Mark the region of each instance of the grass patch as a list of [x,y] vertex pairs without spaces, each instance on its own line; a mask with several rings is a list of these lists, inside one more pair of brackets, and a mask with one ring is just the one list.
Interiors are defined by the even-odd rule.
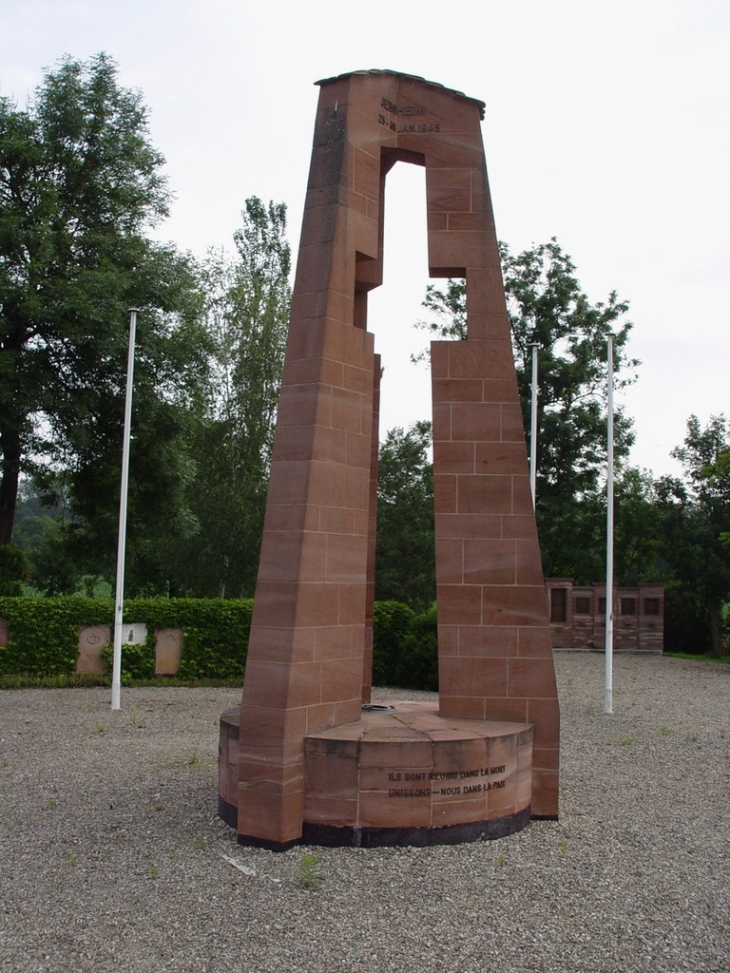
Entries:
[[730,665],[730,653],[719,657],[706,653],[698,654],[679,652],[670,652],[664,651],[664,656],[690,661],[706,662],[723,665]]

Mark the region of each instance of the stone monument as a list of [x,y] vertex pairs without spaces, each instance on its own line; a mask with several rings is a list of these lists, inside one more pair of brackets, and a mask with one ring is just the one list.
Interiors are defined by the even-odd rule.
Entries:
[[[356,72],[321,81],[310,174],[300,242],[242,704],[221,717],[219,813],[236,828],[239,842],[282,850],[297,842],[362,845],[429,844],[497,837],[522,828],[533,817],[558,817],[559,714],[544,583],[529,483],[528,463],[481,132],[484,103],[418,77],[380,70]],[[432,277],[464,277],[467,288],[468,338],[431,344],[439,674],[439,703],[409,702],[370,709],[379,363],[367,326],[367,294],[382,282],[384,198],[387,172],[399,161],[426,167],[429,270]]]

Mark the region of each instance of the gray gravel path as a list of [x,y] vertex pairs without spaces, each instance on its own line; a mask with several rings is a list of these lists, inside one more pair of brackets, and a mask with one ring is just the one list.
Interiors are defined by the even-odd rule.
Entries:
[[[239,847],[232,832],[215,817],[218,716],[238,695],[223,689],[122,689],[122,712],[111,713],[106,689],[0,692],[0,972],[14,973],[420,973],[729,973],[730,962],[730,668],[656,657],[616,656],[614,674],[615,714],[602,714],[603,658],[594,654],[556,654],[563,717],[561,821],[533,823],[521,833],[493,842],[426,849],[325,849],[300,847],[281,854]],[[314,886],[306,888],[302,857],[316,855]]]

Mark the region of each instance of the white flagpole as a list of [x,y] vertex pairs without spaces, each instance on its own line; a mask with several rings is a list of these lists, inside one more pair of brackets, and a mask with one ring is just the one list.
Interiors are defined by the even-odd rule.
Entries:
[[612,671],[613,655],[613,625],[614,621],[613,608],[614,512],[614,442],[613,385],[613,334],[607,333],[607,340],[607,516],[606,575],[606,617],[605,640],[605,672],[604,713],[609,714],[613,713],[613,675]]
[[537,403],[538,381],[538,344],[533,342],[530,346],[532,350],[531,408],[530,457],[530,486],[534,510],[536,502],[536,473],[537,451]]
[[129,456],[134,363],[137,309],[130,310],[129,344],[127,370],[122,461],[117,564],[112,680],[111,710],[120,710],[121,682],[121,660],[126,540],[127,504],[129,469]]

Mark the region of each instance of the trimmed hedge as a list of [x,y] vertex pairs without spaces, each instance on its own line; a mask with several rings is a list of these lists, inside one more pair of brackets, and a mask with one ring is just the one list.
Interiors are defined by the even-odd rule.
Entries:
[[[243,677],[253,604],[252,600],[131,599],[124,603],[125,621],[134,620],[148,624],[148,635],[145,645],[126,645],[122,655],[122,675],[128,678],[147,678],[154,674],[155,628],[181,628],[185,631],[178,679],[225,679]],[[79,625],[114,625],[114,604],[112,600],[75,597],[41,598],[0,598],[0,617],[8,620],[9,644],[0,648],[0,675],[22,674],[63,676],[75,673],[78,654]]]
[[418,615],[407,605],[393,601],[375,602],[374,609],[373,653],[373,684],[379,686],[396,686],[410,689],[438,691],[438,664],[437,613],[435,605]]
[[[178,680],[243,679],[253,605],[253,600],[191,599],[130,599],[124,603],[124,621],[145,622],[149,632],[145,645],[125,645],[122,655],[122,680],[148,679],[154,675],[156,628],[183,628],[184,636]],[[8,620],[10,643],[0,649],[0,676],[74,677],[78,654],[79,625],[107,625],[114,629],[114,601],[69,596],[52,598],[0,597],[0,618]],[[419,615],[403,603],[388,601],[374,604],[373,684],[436,691],[438,684],[436,606]],[[104,648],[102,657],[111,669],[112,646]]]

